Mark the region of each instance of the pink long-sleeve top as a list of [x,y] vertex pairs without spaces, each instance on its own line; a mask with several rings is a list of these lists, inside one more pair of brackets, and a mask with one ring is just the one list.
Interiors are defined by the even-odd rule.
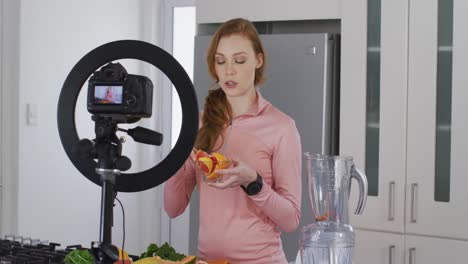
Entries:
[[294,231],[300,222],[301,194],[301,151],[300,138],[294,120],[273,106],[257,92],[257,101],[247,113],[234,119],[231,126],[225,130],[225,142],[219,152],[236,160],[241,160],[260,174],[263,179],[263,187],[257,195],[249,196],[240,188],[218,189],[207,185],[191,160],[187,160],[181,169],[166,182],[164,189],[164,209],[171,218],[182,214],[189,202],[193,189],[197,185],[200,195],[200,217],[198,251],[198,256],[203,259],[228,259],[230,263],[259,264],[287,263],[282,247],[280,236],[281,230],[288,232]]

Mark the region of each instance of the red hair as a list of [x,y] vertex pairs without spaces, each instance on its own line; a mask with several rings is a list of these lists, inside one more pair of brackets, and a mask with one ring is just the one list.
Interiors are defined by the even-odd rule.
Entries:
[[[202,120],[202,126],[198,133],[195,145],[196,149],[202,149],[208,152],[214,151],[216,141],[224,129],[229,125],[232,115],[231,107],[222,89],[218,87],[216,90],[209,90],[209,93],[205,100],[204,110]],[[239,34],[247,38],[251,43],[256,56],[263,55],[263,62],[261,66],[255,70],[254,86],[260,84],[264,81],[265,63],[266,59],[264,49],[255,26],[248,20],[240,18],[236,18],[223,23],[216,31],[208,47],[206,59],[208,66],[208,71],[217,84],[219,80],[215,68],[215,55],[221,38],[235,34]]]

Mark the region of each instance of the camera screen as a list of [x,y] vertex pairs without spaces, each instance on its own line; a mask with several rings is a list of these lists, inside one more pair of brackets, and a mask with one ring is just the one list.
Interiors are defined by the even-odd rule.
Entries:
[[94,104],[99,104],[103,105],[108,104],[122,104],[122,100],[123,86],[114,86],[106,85],[108,86],[102,85],[96,85],[94,89]]

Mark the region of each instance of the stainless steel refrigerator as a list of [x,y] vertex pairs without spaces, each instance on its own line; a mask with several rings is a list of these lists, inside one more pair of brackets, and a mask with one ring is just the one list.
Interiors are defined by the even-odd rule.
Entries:
[[[338,154],[339,86],[339,35],[323,33],[315,33],[311,34],[278,34],[260,35],[267,54],[267,68],[266,81],[260,88],[261,95],[277,107],[294,119],[301,137],[302,150],[314,153],[333,154]],[[194,81],[200,109],[203,109],[204,98],[208,93],[208,89],[214,82],[208,73],[205,57],[207,49],[211,36],[196,36],[195,43]],[[293,261],[296,257],[299,247],[299,236],[301,227],[314,222],[308,197],[307,178],[303,161],[302,180],[302,213],[301,222],[297,230],[292,233],[282,233],[283,247],[288,261]],[[199,217],[199,196],[195,188],[190,205],[190,219],[189,252],[193,254],[197,252]]]

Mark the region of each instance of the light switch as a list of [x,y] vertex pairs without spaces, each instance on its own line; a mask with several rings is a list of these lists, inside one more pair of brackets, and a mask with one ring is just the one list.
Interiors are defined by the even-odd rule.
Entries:
[[37,126],[38,124],[38,108],[37,104],[33,103],[29,103],[25,106],[27,106],[26,113],[26,122],[28,126]]

